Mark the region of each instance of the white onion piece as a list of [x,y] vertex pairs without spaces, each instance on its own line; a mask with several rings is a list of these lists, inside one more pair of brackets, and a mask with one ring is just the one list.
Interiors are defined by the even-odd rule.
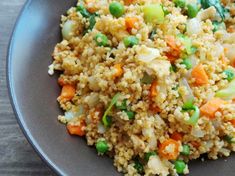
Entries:
[[145,63],[148,63],[157,58],[160,56],[160,53],[158,49],[154,48],[150,48],[145,46],[140,46],[142,47],[138,47],[136,51],[137,51],[137,59]]
[[99,123],[97,127],[97,129],[98,133],[103,134],[106,132],[106,129],[102,123]]
[[146,138],[150,138],[154,136],[154,129],[152,128],[143,128],[142,131],[143,136],[148,137]]
[[132,142],[135,149],[138,150],[139,149],[144,150],[145,149],[145,145],[144,141],[140,139],[137,135],[131,135],[130,138]]
[[84,112],[84,107],[82,105],[78,105],[77,110],[74,115],[77,117],[81,116]]
[[147,167],[152,171],[151,173],[155,175],[155,174],[163,176],[167,176],[169,173],[168,168],[160,158],[156,155],[152,156],[149,159],[148,164],[147,162]]
[[75,111],[70,110],[70,111],[65,112],[64,116],[67,121],[69,121],[73,119],[73,118],[77,118],[81,116],[84,112],[84,109],[82,105],[79,105]]
[[69,111],[65,112],[64,116],[67,121],[69,121],[75,117],[73,112]]
[[189,55],[189,58],[192,64],[192,68],[194,68],[197,64],[197,57],[195,55],[191,55],[190,57]]
[[49,65],[48,69],[48,73],[49,75],[53,75],[54,73],[54,64],[50,64],[52,65]]
[[208,152],[211,148],[212,146],[213,148],[213,142],[211,141],[207,141],[204,146],[205,146],[205,148]]
[[150,150],[152,150],[156,149],[157,145],[157,140],[155,136],[152,136],[149,141],[149,142],[148,146]]
[[68,40],[72,38],[73,36],[75,24],[76,24],[75,21],[71,20],[67,20],[63,25],[62,30],[62,35],[64,39]]
[[93,93],[95,92],[92,93],[84,99],[84,102],[87,103],[90,108],[94,107],[99,101],[99,94],[97,93]]
[[186,30],[187,28],[187,32],[189,35],[198,34],[202,31],[201,23],[200,23],[199,19],[195,18],[188,20]]
[[205,132],[198,127],[193,127],[191,132],[191,136],[192,135],[196,137],[200,137],[198,138],[204,137],[205,133]]
[[208,19],[214,19],[216,16],[217,12],[214,6],[212,6],[208,8],[200,11],[198,14],[196,18],[197,18],[202,21]]
[[194,99],[194,96],[190,87],[186,79],[184,78],[182,78],[179,82],[180,86],[182,86],[186,87],[187,91],[187,94],[186,94],[182,96],[184,103]]
[[165,60],[157,59],[158,60],[154,60],[146,65],[147,67],[148,68],[152,70],[154,75],[155,73],[157,77],[160,78],[165,78],[165,77],[170,75],[170,67],[171,65],[169,61]]
[[92,76],[88,78],[89,86],[90,89],[94,91],[99,91],[100,89],[97,79],[93,76]]

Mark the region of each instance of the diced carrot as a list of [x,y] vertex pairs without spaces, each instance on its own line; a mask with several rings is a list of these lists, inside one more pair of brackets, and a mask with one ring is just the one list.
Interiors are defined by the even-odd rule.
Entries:
[[80,123],[80,125],[75,125],[67,124],[67,129],[69,133],[69,134],[73,135],[84,136],[85,134],[85,124],[82,120]]
[[168,139],[166,140],[162,143],[159,145],[159,155],[163,158],[170,160],[174,160],[178,157],[180,150],[180,143],[177,141],[173,139]]
[[134,3],[135,0],[124,0],[124,2],[126,5],[130,5],[130,4]]
[[235,119],[231,119],[233,120],[229,120],[229,121],[235,128]]
[[112,76],[116,77],[114,78],[122,76],[123,72],[124,72],[122,66],[122,64],[115,64],[114,66],[116,73]]
[[235,98],[233,98],[232,101],[233,104],[235,104]]
[[214,98],[210,100],[207,103],[200,107],[200,110],[201,114],[202,114],[206,116],[211,119],[214,119],[215,117],[215,113],[220,109],[221,105],[222,105],[226,103],[225,101],[220,99],[221,98]]
[[228,32],[231,33],[235,32],[235,27],[233,26],[229,26],[227,29]]
[[228,52],[228,48],[226,47],[224,47],[224,53]]
[[71,100],[74,96],[76,91],[75,87],[72,85],[64,85],[62,88],[61,94],[59,98],[67,100]]
[[103,108],[99,107],[96,107],[94,111],[92,111],[90,115],[91,115],[91,118],[93,123],[97,123],[101,120],[103,113]]
[[170,137],[173,139],[177,141],[182,141],[183,137],[182,134],[176,131],[172,133]]
[[166,44],[167,42],[168,48],[169,46],[171,50],[168,52],[166,54],[167,57],[170,62],[173,62],[180,57],[181,51],[181,45],[179,44],[177,44],[176,39],[172,36],[168,36],[165,38]]
[[200,64],[196,66],[195,66],[192,71],[191,74],[192,76],[195,80],[195,84],[199,86],[203,85],[208,84],[208,77],[202,65]]
[[156,96],[157,94],[157,82],[158,81],[154,80],[151,85],[150,90],[150,96],[151,98]]
[[61,77],[59,77],[58,80],[58,84],[63,87],[66,83],[65,84],[65,80]]
[[85,4],[87,9],[90,13],[94,13],[97,11],[97,7],[96,9],[95,5],[97,2],[97,0],[85,0]]
[[177,39],[176,41],[175,37],[171,36],[166,36],[165,40],[169,48],[170,47],[172,50],[177,51],[181,51],[181,46],[182,48],[181,44],[182,45],[181,43],[177,43]]
[[173,63],[178,59],[180,54],[175,55],[177,56],[172,55],[172,53],[170,52],[169,52],[165,53],[165,54],[168,60],[172,63]]
[[191,144],[194,148],[199,148],[200,147],[200,143],[196,141],[192,141],[190,142]]
[[235,67],[235,58],[234,58],[230,60],[230,62],[231,66]]
[[98,10],[97,9],[92,7],[92,6],[88,7],[87,9],[90,13],[94,13]]
[[[235,9],[234,8],[230,8],[230,10],[229,11],[231,16],[235,16]],[[229,2],[228,0],[227,3]],[[226,3],[226,5],[227,5],[227,4]]]
[[125,23],[127,31],[130,32],[131,32],[132,29],[137,27],[134,25],[138,22],[138,18],[134,17],[126,17],[125,19]]
[[179,47],[176,43],[176,41],[174,37],[172,36],[166,36],[165,40],[166,40],[167,45],[172,49],[176,50],[180,48]]
[[155,113],[160,113],[161,111],[161,109],[152,102],[150,102],[149,109],[151,111]]

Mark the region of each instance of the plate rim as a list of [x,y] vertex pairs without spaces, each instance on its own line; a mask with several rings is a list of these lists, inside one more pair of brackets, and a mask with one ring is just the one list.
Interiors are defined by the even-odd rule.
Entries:
[[12,76],[12,72],[11,68],[12,62],[12,58],[13,46],[15,39],[16,32],[20,21],[26,10],[30,5],[32,1],[33,0],[26,0],[17,17],[14,26],[13,24],[12,32],[11,32],[8,44],[6,59],[6,78],[8,94],[10,101],[10,103],[14,113],[14,115],[21,130],[29,143],[38,156],[42,159],[43,162],[47,164],[52,171],[58,175],[66,175],[46,154],[32,135],[30,131],[27,128],[26,124],[22,115],[20,112],[17,102],[13,85]]

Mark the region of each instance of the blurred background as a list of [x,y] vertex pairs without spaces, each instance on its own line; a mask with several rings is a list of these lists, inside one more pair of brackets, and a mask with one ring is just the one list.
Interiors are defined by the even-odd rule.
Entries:
[[26,176],[30,175],[35,176],[41,176],[54,175],[53,173],[39,157],[35,152],[27,141],[19,127],[10,104],[7,88],[6,77],[6,65],[7,49],[9,40],[15,23],[18,15],[26,0],[0,0],[0,176]]

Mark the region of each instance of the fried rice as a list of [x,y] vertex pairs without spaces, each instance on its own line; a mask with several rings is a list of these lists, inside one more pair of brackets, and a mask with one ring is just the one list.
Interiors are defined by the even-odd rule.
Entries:
[[235,3],[231,0],[216,1],[204,0],[199,1],[189,0],[122,0],[118,1],[104,0],[86,0],[78,2],[76,7],[71,7],[61,19],[61,24],[63,40],[55,46],[53,54],[53,62],[49,67],[48,73],[52,75],[55,70],[60,71],[58,82],[62,89],[57,100],[65,113],[58,116],[59,121],[66,124],[69,134],[85,137],[89,146],[95,146],[99,155],[107,155],[114,159],[114,165],[118,171],[130,176],[139,175],[157,175],[164,176],[190,173],[187,164],[191,160],[197,159],[203,154],[207,154],[209,159],[217,159],[221,156],[229,156],[231,152],[235,150],[235,104],[233,100],[235,96]]

